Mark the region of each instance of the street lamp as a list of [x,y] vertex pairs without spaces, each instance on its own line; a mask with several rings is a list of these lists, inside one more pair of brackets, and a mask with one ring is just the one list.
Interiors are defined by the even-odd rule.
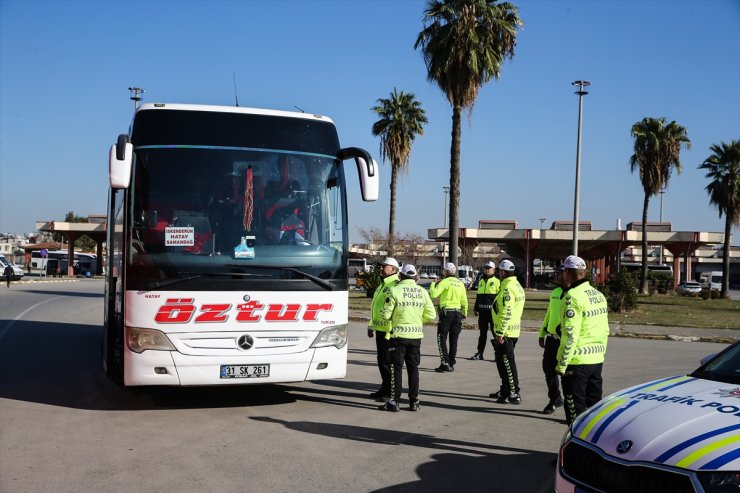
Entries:
[[543,225],[546,219],[547,218],[539,218],[540,226],[540,230],[544,229],[543,228]]
[[578,255],[579,210],[580,176],[581,154],[581,141],[583,96],[589,93],[584,89],[590,85],[590,81],[578,80],[572,83],[573,86],[578,86],[578,90],[574,92],[579,96],[579,104],[578,125],[577,144],[576,171],[574,201],[573,239],[573,255]]
[[135,108],[135,112],[137,108],[138,110],[139,100],[140,102],[143,98],[142,96],[145,91],[143,88],[135,87],[129,87],[128,89],[130,92],[130,99],[134,101]]
[[[449,186],[443,186],[444,196],[444,211],[443,228],[447,228],[447,213],[448,209],[447,204],[447,198],[450,188]],[[446,262],[446,242],[443,242],[443,267]],[[448,240],[449,238],[449,231],[448,233]]]
[[443,186],[444,196],[444,211],[443,228],[447,228],[447,210],[448,212],[447,203],[447,196],[449,192],[450,188],[449,186]]
[[[666,187],[664,185],[660,190],[660,211],[659,222],[662,223],[663,221],[663,195],[664,195],[666,191]],[[662,242],[659,246],[659,264],[662,265],[663,263],[663,246]]]

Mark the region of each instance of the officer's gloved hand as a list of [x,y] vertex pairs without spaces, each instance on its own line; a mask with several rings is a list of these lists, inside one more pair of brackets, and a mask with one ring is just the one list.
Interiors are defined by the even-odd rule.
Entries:
[[374,332],[374,330],[370,327],[368,327],[367,332],[367,334],[369,338],[373,338]]
[[538,339],[539,345],[542,349],[543,348],[545,347],[545,338],[543,337],[539,337],[539,341]]

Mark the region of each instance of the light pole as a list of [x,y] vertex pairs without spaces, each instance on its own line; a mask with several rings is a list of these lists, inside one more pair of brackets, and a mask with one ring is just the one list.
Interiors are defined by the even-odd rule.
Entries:
[[[539,218],[540,226],[540,230],[544,229],[543,228],[544,223],[546,219],[547,218]],[[543,274],[544,270],[543,261],[544,260],[540,258],[540,274]]]
[[[666,191],[666,189],[664,185],[660,190],[660,211],[659,222],[662,223],[663,221],[663,196]],[[659,264],[662,265],[663,263],[663,246],[662,242],[659,246]]]
[[[444,196],[444,211],[443,228],[447,228],[447,210],[448,212],[447,203],[447,198],[450,188],[449,186],[443,186]],[[443,268],[446,261],[446,241],[443,244]],[[449,231],[448,233],[448,241],[449,239]]]
[[134,101],[135,111],[138,109],[139,101],[143,100],[143,93],[146,91],[142,88],[136,87],[129,87],[128,89],[130,92],[130,99]]
[[583,96],[589,93],[584,89],[589,86],[590,82],[582,80],[578,80],[571,83],[579,88],[575,93],[579,96],[578,130],[577,139],[576,173],[575,182],[574,205],[573,236],[573,255],[578,255],[579,210],[580,176],[581,154],[581,141]]

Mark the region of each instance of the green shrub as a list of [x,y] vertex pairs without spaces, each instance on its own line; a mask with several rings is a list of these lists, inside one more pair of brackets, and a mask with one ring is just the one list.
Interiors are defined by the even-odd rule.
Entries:
[[653,271],[649,271],[648,276],[648,282],[651,296],[657,291],[660,294],[665,294],[673,289],[674,278],[672,274],[668,272]]
[[603,293],[607,299],[608,304],[610,311],[622,313],[628,311],[634,310],[637,305],[637,295],[634,278],[630,273],[623,269],[617,273],[617,275],[608,281],[602,288]]
[[365,289],[367,297],[372,298],[375,291],[382,282],[380,275],[381,271],[381,264],[377,262],[373,264],[372,268],[369,272],[365,272],[363,276],[363,285]]

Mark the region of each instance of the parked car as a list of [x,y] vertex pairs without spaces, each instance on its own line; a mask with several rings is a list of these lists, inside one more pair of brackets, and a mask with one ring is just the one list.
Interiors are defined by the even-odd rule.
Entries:
[[702,288],[699,282],[693,281],[684,281],[679,284],[678,289],[678,294],[685,296],[697,296],[701,294]]
[[12,279],[15,280],[21,280],[24,276],[24,272],[22,268],[16,264],[8,260],[4,255],[0,255],[0,276],[4,271],[5,267],[9,265],[13,268],[14,273]]
[[740,340],[717,354],[709,357],[697,370],[686,376],[680,375],[641,384],[608,396],[577,418],[569,428],[563,440],[556,469],[556,492],[561,493],[585,491],[623,493],[664,491],[669,492],[701,492],[712,493],[740,491],[740,450],[737,443],[740,437]]

